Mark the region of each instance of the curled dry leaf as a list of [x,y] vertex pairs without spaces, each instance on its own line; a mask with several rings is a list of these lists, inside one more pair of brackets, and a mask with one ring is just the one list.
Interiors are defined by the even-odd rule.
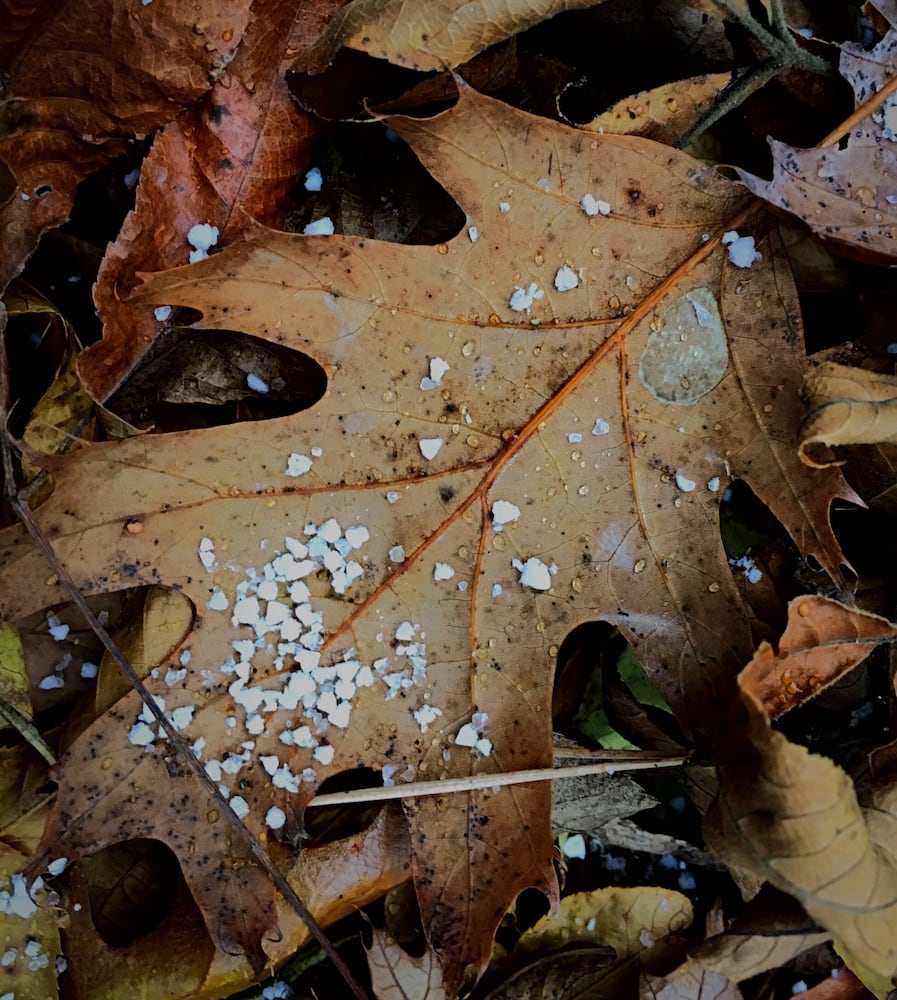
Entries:
[[836,464],[829,450],[840,445],[875,444],[897,441],[897,377],[825,361],[807,373],[804,380],[806,416],[800,434],[799,455],[806,464],[816,468]]
[[796,687],[806,696],[818,688],[810,683],[814,677],[833,679],[860,662],[878,642],[894,638],[897,627],[883,620],[820,598],[799,598],[790,604],[788,626],[777,655],[764,646],[738,679],[747,720],[732,727],[721,748],[720,795],[706,830],[716,851],[730,863],[745,868],[795,897],[815,921],[828,930],[855,971],[880,981],[897,982],[897,869],[893,847],[897,798],[888,785],[875,789],[873,807],[865,812],[860,808],[851,779],[839,766],[790,742],[770,725],[771,715],[783,707],[778,693],[769,693],[779,685],[785,698]]
[[[897,97],[893,91],[871,114],[861,120],[849,133],[846,148],[797,149],[770,137],[769,141],[774,161],[772,181],[767,181],[739,169],[738,174],[750,190],[773,205],[795,215],[834,250],[880,264],[892,264],[897,254]],[[874,49],[867,51],[857,44],[844,44],[840,62],[840,71],[853,88],[858,109],[892,81],[897,65],[897,31],[891,30]]]
[[[67,220],[76,186],[83,178],[127,150],[129,140],[145,136],[172,118],[179,107],[198,99],[233,56],[249,20],[250,7],[241,0],[205,0],[195,5],[163,2],[130,5],[126,10],[102,0],[62,0],[49,7],[39,4],[22,5],[1,0],[0,19],[4,27],[0,47],[0,64],[4,69],[4,99],[0,104],[0,177],[9,177],[10,192],[0,191],[0,289],[20,271],[44,231]],[[77,39],[77,58],[72,57],[73,39]]]
[[411,69],[422,71],[442,70],[459,66],[487,48],[561,12],[594,6],[599,0],[482,0],[451,0],[438,4],[408,4],[401,0],[354,0],[335,15],[320,40],[294,61],[293,70],[318,74],[331,64],[339,48],[348,47]]
[[731,73],[717,73],[698,76],[665,84],[618,101],[614,106],[582,127],[590,131],[637,135],[674,146],[713,104],[722,90],[732,80]]
[[[718,502],[731,478],[742,477],[837,580],[843,558],[827,519],[832,498],[853,496],[835,470],[809,471],[797,458],[798,391],[805,363],[795,291],[774,232],[735,185],[680,152],[635,137],[595,136],[525,114],[463,88],[457,107],[427,121],[393,117],[389,123],[469,214],[463,232],[440,246],[403,246],[350,237],[307,237],[260,231],[206,261],[152,277],[140,300],[199,308],[209,329],[237,329],[311,354],[327,370],[328,391],[315,407],[284,419],[91,446],[54,463],[55,494],[35,514],[78,585],[90,594],[149,582],[180,588],[197,609],[197,624],[171,665],[187,672],[175,687],[151,681],[230,794],[246,802],[248,828],[286,846],[299,834],[304,805],[327,776],[365,764],[396,780],[456,777],[551,766],[551,672],[560,644],[575,625],[600,618],[620,629],[683,726],[713,739],[738,666],[749,656],[749,632],[719,536]],[[283,916],[261,870],[246,862],[223,821],[209,822],[193,781],[169,762],[130,694],[78,739],[55,774],[60,786],[43,849],[73,857],[122,837],[157,836],[173,848],[217,944],[255,956]],[[406,801],[415,882],[425,928],[454,990],[468,964],[483,969],[501,916],[524,887],[556,895],[549,784]],[[2,617],[15,618],[64,599],[23,532],[15,527],[0,534],[0,552],[10,569],[0,594]],[[720,237],[738,227],[762,256],[738,267]],[[139,513],[142,532],[124,529]]]

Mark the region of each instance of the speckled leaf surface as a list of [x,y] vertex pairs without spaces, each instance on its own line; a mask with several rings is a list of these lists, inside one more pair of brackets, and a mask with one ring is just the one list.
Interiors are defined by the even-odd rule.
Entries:
[[[739,175],[752,192],[777,207],[795,215],[834,250],[882,265],[893,264],[897,251],[897,98],[893,93],[872,113],[848,132],[846,148],[835,147],[798,149],[770,137],[774,175],[769,182],[739,169]],[[865,51],[860,45],[844,44],[839,69],[853,89],[858,108],[891,80],[897,67],[897,31],[891,29],[873,50]]]
[[[150,278],[140,301],[190,305],[212,329],[238,329],[312,355],[328,373],[328,392],[311,410],[280,420],[94,445],[52,463],[56,491],[36,515],[79,585],[89,593],[149,582],[181,588],[198,609],[196,626],[155,686],[207,761],[231,761],[220,781],[247,803],[246,824],[278,850],[288,849],[315,786],[336,772],[366,764],[408,781],[551,765],[551,676],[559,645],[577,623],[601,618],[620,628],[683,725],[710,740],[751,641],[717,530],[719,501],[730,478],[744,477],[802,547],[837,577],[842,556],[827,524],[830,499],[850,495],[835,470],[809,470],[798,461],[795,445],[804,357],[795,292],[774,234],[740,189],[683,154],[635,137],[593,136],[528,115],[463,88],[457,107],[432,119],[389,121],[468,214],[467,226],[446,245],[409,247],[356,238],[290,236],[261,228],[215,257]],[[277,919],[274,894],[241,856],[228,831],[160,744],[134,745],[140,702],[128,695],[79,739],[57,770],[60,789],[44,848],[71,857],[121,837],[156,836],[172,845],[216,942],[258,949]],[[549,786],[533,785],[407,802],[414,879],[427,931],[454,990],[467,963],[483,968],[498,921],[520,890],[533,885],[555,896]],[[0,607],[9,619],[64,599],[22,533],[14,528],[0,537],[6,572]],[[734,226],[753,237],[762,258],[738,268],[720,238]],[[283,640],[283,610],[301,622],[305,647]],[[283,811],[283,826],[265,826],[271,807]],[[291,572],[306,589],[286,596]]]

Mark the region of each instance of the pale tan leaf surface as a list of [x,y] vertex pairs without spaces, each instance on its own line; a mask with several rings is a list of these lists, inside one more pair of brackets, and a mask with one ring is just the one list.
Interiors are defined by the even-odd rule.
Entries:
[[[810,471],[797,458],[798,391],[805,363],[796,295],[775,233],[748,210],[740,189],[682,153],[633,137],[593,136],[522,113],[463,88],[458,106],[430,120],[389,119],[468,215],[468,228],[440,246],[398,246],[360,238],[290,236],[265,230],[205,261],[153,277],[141,300],[200,308],[208,329],[235,329],[307,352],[328,371],[328,392],[311,410],[279,420],[93,446],[53,464],[56,491],[37,515],[78,584],[90,594],[150,582],[180,588],[198,610],[186,677],[169,689],[163,668],[152,689],[166,698],[166,711],[195,709],[187,731],[209,761],[246,753],[253,770],[240,787],[250,828],[264,836],[271,806],[287,815],[272,844],[298,836],[303,806],[323,779],[359,765],[395,768],[395,780],[453,777],[551,765],[551,669],[565,635],[579,623],[602,618],[620,629],[683,726],[714,733],[751,640],[719,536],[718,501],[731,478],[744,477],[793,535],[837,580],[843,558],[827,521],[832,498],[853,496],[834,470]],[[209,822],[192,779],[169,770],[164,754],[127,741],[142,709],[129,694],[79,739],[59,768],[60,793],[44,847],[63,843],[70,858],[122,837],[157,837],[172,846],[218,946],[259,950],[276,920],[274,893],[219,822]],[[484,967],[500,917],[524,887],[556,894],[548,785],[542,784],[407,802],[414,876],[425,927],[453,990],[467,964]],[[298,544],[330,519],[368,534],[351,553],[362,574],[341,593],[324,567],[307,578],[309,608],[322,616],[321,664],[363,663],[375,680],[344,700],[344,728],[309,715],[334,754],[329,764],[279,739],[287,725],[306,723],[295,710],[278,709],[251,735],[232,645],[256,634],[232,618],[238,586],[296,538]],[[63,599],[21,531],[11,528],[0,537],[11,578],[33,583],[0,592],[3,617],[14,618]],[[304,676],[290,647],[279,665],[274,644],[254,661],[253,698]],[[734,225],[753,235],[762,258],[746,269],[732,265],[719,238]],[[301,782],[294,793],[273,785],[258,758],[276,756]],[[498,500],[516,504],[520,515],[497,531],[492,511]],[[480,751],[453,742],[478,716]],[[386,700],[387,676],[404,672],[405,697]],[[587,214],[580,205],[586,193],[609,204],[610,214]],[[215,545],[215,565],[205,566],[198,549],[205,536]],[[427,387],[436,357],[449,364],[438,386]],[[239,879],[221,866],[222,855],[236,856]],[[304,457],[302,475],[287,475],[292,456]],[[135,535],[125,525],[138,514],[144,529]],[[414,677],[407,657],[423,661]]]
[[641,886],[632,888],[612,887],[572,894],[563,898],[557,911],[544,917],[522,935],[515,950],[514,955],[543,954],[574,944],[605,945],[614,948],[617,961],[622,961],[638,954],[662,938],[688,928],[693,920],[692,904],[688,898],[678,892],[657,887]]
[[750,695],[770,718],[775,718],[795,707],[843,677],[867,657],[878,644],[897,637],[897,626],[881,617],[854,609],[819,595],[795,598],[789,605],[788,623],[776,650],[767,642],[761,643],[754,657],[738,678],[742,691]]
[[[883,847],[884,831],[893,833],[895,796],[890,786],[878,789],[875,810],[864,816],[849,776],[829,760],[810,753],[771,728],[769,715],[760,698],[771,701],[765,686],[755,683],[768,672],[760,654],[739,678],[747,720],[733,726],[721,750],[719,801],[706,831],[716,852],[729,862],[744,867],[795,897],[812,917],[834,937],[841,952],[861,976],[861,967],[881,981],[897,982],[897,869],[892,846]],[[791,603],[788,632],[797,636],[806,631],[800,617],[820,622],[809,641],[817,641],[815,654],[798,650],[796,661],[798,683],[803,684],[810,669],[818,669],[821,677],[836,664],[858,663],[874,645],[863,632],[868,627],[881,638],[894,635],[894,626],[874,617],[830,606],[825,602],[801,616],[802,598]],[[831,637],[840,615],[845,632],[843,642]]]
[[803,382],[807,413],[801,432],[799,451],[802,460],[809,465],[818,468],[834,464],[829,449],[840,445],[884,443],[897,441],[897,377],[825,361],[807,373]]
[[[897,108],[893,95],[849,132],[846,148],[797,149],[770,137],[769,141],[774,161],[772,181],[767,181],[739,169],[738,174],[750,190],[773,205],[795,215],[834,250],[883,264],[894,263],[897,209],[890,199],[897,179],[897,147],[894,142]],[[886,85],[897,68],[897,31],[892,30],[870,52],[850,42],[842,47],[840,71],[853,88],[858,108]]]
[[27,895],[22,885],[20,873],[26,860],[24,856],[0,843],[0,891],[9,899],[11,912],[6,912],[6,905],[0,912],[0,952],[3,956],[3,964],[0,968],[0,988],[18,1000],[58,1000],[56,960],[61,954],[57,908],[49,904],[46,889],[35,889],[33,902]]
[[731,73],[715,73],[671,82],[624,99],[582,127],[589,131],[601,131],[642,136],[674,146],[713,104],[720,92],[731,80]]
[[800,953],[817,944],[829,940],[831,936],[827,931],[812,933],[726,933],[710,939],[690,952],[690,964],[721,975],[734,982],[742,981],[766,971],[782,967]]
[[441,70],[459,66],[487,48],[561,12],[593,6],[602,0],[448,0],[433,4],[409,4],[401,0],[354,0],[333,17],[327,30],[316,44],[297,58],[293,65],[294,71],[319,73],[329,66],[340,47],[349,47],[409,68],[422,71]]
[[642,976],[640,1000],[742,1000],[742,995],[736,984],[723,975],[689,965],[661,978]]
[[441,970],[436,955],[428,948],[420,958],[407,954],[383,929],[372,928],[372,946],[367,949],[367,958],[375,1000],[445,1000],[448,995],[443,984]]

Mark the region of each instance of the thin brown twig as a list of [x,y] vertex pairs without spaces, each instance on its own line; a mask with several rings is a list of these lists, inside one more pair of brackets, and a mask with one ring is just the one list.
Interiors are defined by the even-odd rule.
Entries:
[[111,656],[166,735],[175,754],[193,774],[227,819],[252,856],[267,874],[288,903],[300,917],[341,974],[354,996],[361,1000],[368,1000],[368,994],[358,983],[321,928],[262,845],[235,813],[190,747],[159,707],[128,660],[96,617],[68,572],[60,562],[51,545],[36,522],[28,505],[23,503],[16,489],[10,442],[6,431],[9,405],[9,374],[5,341],[6,311],[0,302],[0,447],[6,499],[91,629]]

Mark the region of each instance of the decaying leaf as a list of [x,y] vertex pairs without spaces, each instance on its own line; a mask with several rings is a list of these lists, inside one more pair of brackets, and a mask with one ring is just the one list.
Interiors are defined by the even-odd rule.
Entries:
[[[78,181],[126,151],[129,139],[144,137],[173,117],[179,107],[200,98],[234,54],[250,17],[250,6],[240,0],[207,0],[196,7],[177,4],[139,4],[125,11],[102,0],[63,0],[49,7],[38,4],[25,6],[5,0],[0,7],[4,30],[0,45],[0,64],[4,69],[3,101],[0,105],[0,175],[10,178],[10,191],[0,191],[0,288],[19,272],[45,230],[67,219]],[[78,59],[72,59],[73,39],[77,39]]]
[[842,445],[883,443],[897,441],[897,377],[825,361],[807,373],[804,380],[804,391],[807,414],[801,430],[799,453],[805,463],[818,469],[835,463],[828,449]]
[[[749,189],[775,206],[795,215],[834,250],[882,264],[892,264],[896,255],[894,241],[897,230],[897,209],[894,188],[897,172],[897,96],[892,92],[872,113],[857,124],[848,135],[846,149],[829,147],[800,150],[770,137],[769,141],[774,161],[772,181],[766,181],[740,169],[738,173]],[[897,68],[897,31],[891,30],[874,49],[867,51],[857,44],[846,43],[842,48],[840,71],[853,88],[858,109],[886,86]]]
[[315,73],[325,70],[341,47],[349,47],[409,68],[422,71],[442,70],[459,66],[487,48],[563,11],[593,6],[602,0],[514,0],[510,2],[453,0],[437,5],[410,5],[398,0],[352,0],[335,16],[318,42],[297,58],[293,65],[295,71]]
[[[842,555],[827,522],[831,499],[852,496],[834,470],[810,471],[798,461],[794,439],[804,358],[795,292],[775,233],[732,183],[683,154],[638,138],[589,135],[506,107],[462,87],[458,106],[430,120],[388,120],[468,214],[464,230],[441,246],[399,246],[360,238],[291,236],[262,230],[207,260],[151,278],[139,300],[201,309],[207,329],[235,329],[307,352],[328,372],[328,393],[310,410],[279,420],[93,446],[52,462],[56,490],[36,515],[78,585],[90,594],[147,582],[180,588],[197,609],[196,627],[150,685],[271,851],[290,851],[301,833],[303,807],[323,779],[361,765],[381,770],[386,780],[428,779],[551,766],[551,673],[560,643],[575,625],[600,618],[620,629],[683,727],[714,737],[751,640],[718,533],[718,501],[732,477],[744,478],[779,517],[799,545],[839,580]],[[78,856],[117,839],[154,836],[172,847],[217,945],[262,960],[276,926],[289,923],[270,885],[159,742],[135,695],[127,695],[78,739],[54,775],[61,785],[42,851]],[[454,990],[468,965],[484,968],[495,929],[512,900],[527,886],[556,896],[549,786],[542,784],[405,801],[413,872],[425,929]],[[0,598],[7,620],[64,599],[21,529],[0,535],[7,572]],[[169,687],[168,665],[186,674]]]
[[377,1000],[443,1000],[447,997],[438,960],[434,953],[428,949],[420,958],[409,955],[382,929],[374,928],[372,932],[372,945],[367,950],[367,958],[374,994]]
[[873,977],[877,983],[897,981],[897,856],[894,851],[897,797],[891,785],[875,789],[870,809],[861,809],[850,777],[830,760],[811,753],[771,728],[770,719],[779,706],[778,694],[769,694],[769,665],[773,665],[787,697],[793,687],[812,694],[812,678],[843,672],[860,662],[877,642],[897,635],[897,628],[879,618],[845,608],[821,598],[801,598],[790,604],[789,623],[777,657],[763,647],[738,679],[748,719],[741,726],[733,726],[721,752],[719,801],[708,828],[714,850],[731,863],[747,869],[794,896],[812,917],[835,938],[839,951],[862,978]]
[[717,73],[703,75],[676,81],[639,93],[624,99],[582,127],[590,131],[637,135],[674,146],[715,102],[723,88],[731,81],[731,73]]
[[614,963],[606,948],[586,947],[541,958],[511,976],[506,982],[489,992],[485,1000],[577,1000],[583,996],[592,1000],[611,1000],[634,995],[638,978],[638,968],[635,962]]

